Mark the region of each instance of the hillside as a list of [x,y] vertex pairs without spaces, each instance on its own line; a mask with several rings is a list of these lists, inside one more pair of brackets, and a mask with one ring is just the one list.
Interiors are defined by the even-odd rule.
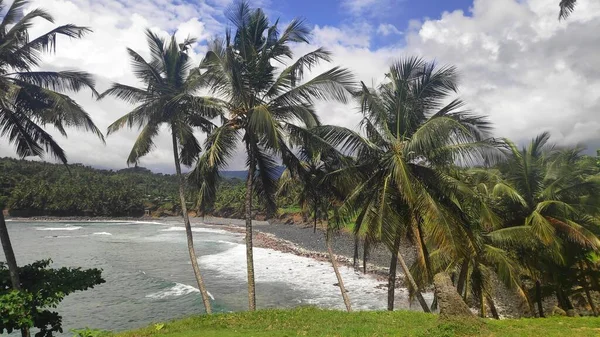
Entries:
[[[0,208],[8,209],[11,216],[64,216],[119,217],[124,216],[135,217],[142,216],[147,209],[152,216],[178,215],[180,211],[177,180],[176,176],[167,174],[155,173],[143,167],[132,167],[119,170],[110,170],[98,169],[80,164],[71,164],[67,167],[63,165],[37,161],[21,160],[10,158],[0,158]],[[230,217],[241,217],[243,213],[243,201],[247,171],[223,171],[214,202],[207,210],[209,214]],[[188,186],[187,192],[188,208],[194,211],[197,197],[192,186]],[[255,205],[256,212],[263,214],[265,206],[259,200]],[[282,198],[280,205],[285,207],[292,203],[292,198]]]

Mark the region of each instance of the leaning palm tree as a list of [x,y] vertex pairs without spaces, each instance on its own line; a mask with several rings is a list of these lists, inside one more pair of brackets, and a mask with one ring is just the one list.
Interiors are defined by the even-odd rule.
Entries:
[[498,197],[504,198],[508,210],[503,228],[491,232],[489,236],[494,244],[500,247],[508,246],[517,251],[522,264],[529,268],[531,277],[536,286],[536,300],[539,306],[539,315],[544,316],[541,307],[541,291],[545,281],[551,285],[559,298],[564,298],[563,293],[570,292],[563,283],[557,281],[555,277],[559,272],[584,262],[587,255],[600,251],[600,242],[598,238],[600,221],[600,209],[597,196],[600,195],[600,183],[589,166],[579,165],[581,148],[558,150],[549,143],[550,133],[542,133],[532,140],[528,146],[520,149],[513,143],[507,140],[509,147],[507,151],[508,161],[499,167],[507,184],[494,186],[494,191]]
[[126,126],[130,128],[137,127],[141,129],[127,160],[127,164],[137,164],[142,157],[150,152],[154,146],[153,140],[158,134],[162,125],[166,125],[170,128],[172,141],[174,161],[177,176],[179,180],[179,190],[180,204],[186,232],[189,256],[207,314],[211,312],[211,303],[199,267],[194,247],[193,237],[186,202],[185,181],[181,171],[181,164],[191,166],[199,156],[201,147],[194,134],[195,127],[205,132],[209,132],[213,126],[210,120],[221,114],[220,105],[214,99],[197,96],[197,92],[203,87],[204,82],[197,69],[192,68],[192,63],[187,52],[195,40],[187,39],[180,45],[172,35],[168,41],[147,29],[146,34],[152,60],[148,61],[132,49],[128,49],[135,75],[144,84],[143,88],[138,88],[116,83],[99,97],[112,96],[137,105],[133,110],[117,120],[108,127],[108,135]]
[[[343,188],[348,184],[340,184],[330,178],[331,174],[349,164],[349,159],[345,157],[315,133],[321,127],[316,127],[310,130],[301,127],[291,126],[289,132],[290,143],[296,151],[293,153],[297,157],[294,161],[297,166],[286,169],[281,176],[278,194],[286,193],[295,186],[299,186],[298,201],[304,212],[312,207],[314,224],[312,232],[316,232],[318,220],[325,220],[327,224],[325,235],[326,248],[335,273],[345,306],[348,312],[352,311],[350,300],[344,285],[343,279],[339,271],[338,266],[331,243],[332,236],[339,228],[342,221],[338,209],[345,196],[350,191]],[[333,216],[329,215],[333,212]]]
[[559,14],[559,20],[565,19],[574,11],[576,3],[577,0],[561,0],[559,4],[560,9]]
[[[294,58],[290,44],[305,44],[309,42],[310,29],[300,20],[294,19],[281,31],[277,21],[272,25],[261,9],[251,9],[246,2],[241,2],[229,10],[228,16],[235,30],[232,34],[228,29],[224,40],[217,40],[212,43],[200,66],[214,95],[223,100],[228,114],[220,127],[213,131],[206,144],[206,151],[197,168],[195,173],[205,172],[215,176],[221,168],[226,167],[229,158],[241,140],[247,157],[246,163],[248,170],[245,201],[246,245],[249,310],[256,310],[252,233],[252,207],[254,195],[263,198],[270,208],[274,208],[274,195],[279,172],[277,159],[281,158],[284,165],[291,166],[295,160],[292,151],[286,142],[288,131],[294,125],[298,124],[310,128],[320,123],[313,106],[314,99],[332,99],[345,102],[353,85],[353,77],[349,71],[336,67],[305,81],[304,76],[321,61],[330,61],[330,53],[321,48],[300,57],[289,66],[281,68],[276,66]],[[215,179],[203,179],[207,185],[214,184]],[[203,187],[202,191],[211,192],[215,188]]]
[[357,232],[366,226],[367,241],[381,241],[389,248],[392,254],[388,292],[388,309],[393,310],[396,264],[400,263],[410,289],[415,293],[424,311],[430,311],[399,250],[402,237],[410,234],[417,248],[418,262],[427,267],[428,253],[425,238],[440,247],[447,245],[460,247],[459,239],[462,228],[455,201],[456,187],[448,176],[448,172],[456,163],[483,159],[484,149],[494,149],[494,143],[488,140],[489,124],[485,118],[462,109],[464,103],[457,99],[447,103],[449,96],[456,92],[457,75],[454,67],[438,67],[419,58],[407,58],[394,63],[387,74],[387,81],[374,90],[363,84],[358,98],[363,116],[362,127],[366,137],[340,127],[330,127],[322,137],[331,143],[356,155],[357,166],[348,168],[348,174],[356,177],[359,183],[346,200],[344,207],[345,211],[357,215],[355,228]]
[[[53,125],[63,136],[67,135],[65,127],[76,127],[94,133],[103,141],[103,136],[84,109],[64,93],[79,91],[89,87],[93,95],[97,95],[91,75],[80,71],[40,71],[36,70],[41,60],[43,53],[55,50],[57,36],[64,36],[75,38],[80,38],[91,31],[87,28],[69,24],[57,27],[31,40],[28,32],[37,18],[53,22],[53,17],[43,9],[35,9],[25,14],[23,10],[30,2],[26,0],[15,0],[3,15],[0,25],[0,137],[6,137],[9,143],[15,145],[17,155],[22,158],[30,156],[43,157],[46,152],[66,164],[67,160],[65,152],[43,127]],[[0,238],[10,273],[13,289],[20,289],[20,283],[16,261],[3,215],[0,210]],[[0,13],[4,13],[5,5],[4,1],[0,0]]]

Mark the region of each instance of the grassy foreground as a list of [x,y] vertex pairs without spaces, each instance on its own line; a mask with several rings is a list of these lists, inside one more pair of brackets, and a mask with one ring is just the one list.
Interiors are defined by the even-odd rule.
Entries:
[[350,314],[339,311],[330,311],[311,308],[301,308],[292,310],[267,310],[250,313],[217,314],[212,316],[198,316],[166,323],[159,329],[153,326],[138,330],[117,334],[118,337],[144,337],[148,336],[165,337],[185,337],[198,336],[207,337],[218,336],[222,337],[239,336],[388,336],[539,336],[545,337],[556,336],[600,336],[600,318],[571,318],[563,317],[557,318],[508,320],[496,321],[491,320],[453,321],[439,321],[438,316],[411,311],[383,312],[359,312]]

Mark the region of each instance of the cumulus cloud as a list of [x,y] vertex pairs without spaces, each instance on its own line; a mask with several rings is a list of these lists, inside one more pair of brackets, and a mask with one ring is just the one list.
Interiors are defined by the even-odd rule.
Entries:
[[[600,2],[582,1],[579,8],[569,20],[558,22],[555,9],[544,0],[517,1],[513,0],[475,0],[470,14],[459,11],[443,13],[439,18],[412,23],[404,39],[396,45],[377,49],[368,49],[340,44],[329,47],[336,53],[334,62],[354,70],[359,79],[368,84],[379,83],[391,62],[402,57],[415,55],[444,64],[456,65],[461,76],[460,95],[474,111],[487,115],[495,125],[495,136],[510,138],[521,144],[543,131],[550,131],[554,142],[566,145],[587,144],[591,151],[600,144],[600,60],[597,56],[600,50],[600,6]],[[356,125],[360,118],[352,106],[324,102],[323,121],[349,126]]]
[[[353,70],[358,80],[365,81],[368,85],[380,83],[391,62],[403,56],[416,55],[444,64],[456,65],[461,75],[460,95],[472,110],[489,116],[496,126],[495,134],[522,143],[542,131],[550,131],[555,142],[566,144],[584,143],[591,147],[600,146],[600,36],[600,2],[580,0],[577,11],[566,21],[558,22],[555,6],[548,6],[547,0],[475,0],[469,13],[457,11],[443,13],[436,18],[411,22],[408,30],[393,43],[385,47],[373,48],[370,42],[373,35],[382,32],[364,23],[339,26],[315,26],[313,44],[293,47],[298,55],[323,45],[334,53],[334,61],[315,69],[314,74],[337,64]],[[48,56],[45,68],[60,69],[75,68],[84,69],[96,75],[100,92],[115,81],[136,85],[124,48],[130,47],[144,54],[147,48],[143,33],[146,26],[167,35],[178,30],[177,38],[192,36],[201,40],[191,55],[198,62],[204,50],[204,40],[223,32],[223,8],[229,4],[228,0],[199,1],[196,7],[180,0],[174,4],[166,0],[137,1],[131,0],[36,0],[35,4],[51,10],[60,25],[70,22],[91,27],[95,32],[82,40],[60,39],[56,55]],[[121,131],[108,137],[106,146],[88,134],[71,131],[68,139],[56,136],[68,153],[70,161],[110,168],[123,168],[137,132]],[[73,97],[88,110],[103,131],[114,120],[131,109],[130,105],[111,99],[96,103],[88,91]],[[360,117],[355,106],[321,101],[317,106],[322,122],[355,128]],[[142,165],[164,172],[172,172],[172,152],[168,133],[163,132],[157,140],[156,150],[142,160]],[[0,156],[14,156],[14,149],[0,138]],[[243,169],[245,159],[239,154],[230,169]],[[367,11],[367,6],[351,7],[352,1],[346,1],[346,8]],[[369,0],[362,2],[376,6],[387,1]],[[51,25],[42,24],[34,29],[48,29]]]

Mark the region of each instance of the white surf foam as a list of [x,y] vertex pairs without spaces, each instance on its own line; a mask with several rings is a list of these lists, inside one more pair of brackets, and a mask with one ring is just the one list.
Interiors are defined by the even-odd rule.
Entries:
[[143,224],[153,224],[160,225],[165,224],[161,222],[151,221],[129,221],[131,222],[126,222],[126,223]]
[[[161,299],[174,298],[193,293],[199,293],[199,290],[195,287],[179,283],[175,283],[173,287],[162,291],[151,294],[145,296],[146,298],[155,299]],[[213,296],[209,291],[208,293],[209,297],[214,300]]]
[[45,236],[45,238],[50,239],[54,239],[71,238],[88,237],[88,235],[54,235],[50,236]]
[[93,235],[97,235],[108,236],[112,236],[112,234],[108,232],[98,232],[91,234]]
[[[225,234],[232,234],[232,233],[221,229],[217,229],[201,227],[192,227],[192,232],[208,233]],[[174,226],[166,229],[162,229],[161,232],[174,232],[185,231],[185,227]]]
[[[298,298],[298,303],[343,310],[345,308],[331,263],[318,261],[311,258],[303,257],[270,249],[254,248],[255,276],[257,283],[276,282],[284,283],[303,294],[302,298]],[[353,307],[359,310],[385,310],[387,306],[387,287],[377,287],[388,282],[380,282],[373,276],[356,272],[351,268],[339,265],[340,272],[352,303]],[[241,281],[246,280],[245,245],[236,244],[233,248],[218,254],[204,256],[198,259],[205,269],[217,270],[220,277],[235,278]],[[404,289],[396,289],[396,301],[398,308],[408,307],[408,292]],[[423,294],[427,301],[431,302],[433,298],[432,294]]]
[[41,231],[73,231],[78,230],[82,228],[81,226],[70,226],[68,225],[64,227],[36,227],[36,230]]

